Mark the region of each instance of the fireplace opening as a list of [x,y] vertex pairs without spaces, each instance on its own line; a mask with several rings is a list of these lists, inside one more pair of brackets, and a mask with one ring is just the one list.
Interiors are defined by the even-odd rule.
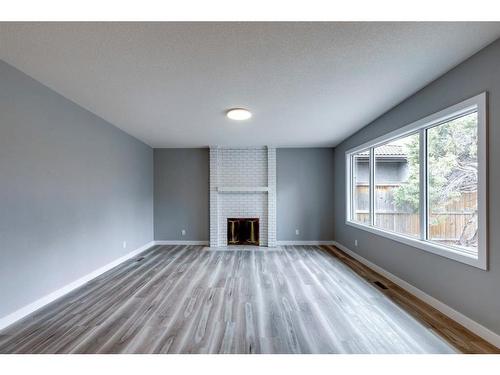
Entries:
[[228,245],[259,245],[259,218],[227,218],[227,241]]

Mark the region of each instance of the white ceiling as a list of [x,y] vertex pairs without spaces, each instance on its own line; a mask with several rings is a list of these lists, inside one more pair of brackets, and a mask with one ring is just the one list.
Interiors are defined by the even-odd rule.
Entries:
[[[500,23],[243,23],[0,23],[0,58],[132,135],[155,147],[195,147],[213,145],[333,146],[500,36]],[[230,107],[245,107],[253,112],[252,120],[237,123],[226,118],[223,113]]]

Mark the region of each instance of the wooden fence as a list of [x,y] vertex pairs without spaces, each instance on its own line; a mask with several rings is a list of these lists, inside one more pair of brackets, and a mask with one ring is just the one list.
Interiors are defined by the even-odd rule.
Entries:
[[[452,243],[458,241],[462,234],[463,229],[473,216],[475,207],[477,207],[477,192],[471,193],[463,193],[458,199],[454,199],[439,211],[433,211],[431,206],[431,211],[429,217],[430,221],[429,231],[430,239]],[[378,228],[418,237],[420,232],[419,214],[412,212],[411,208],[397,207],[394,203],[394,189],[398,186],[394,185],[378,185],[376,189],[376,196],[375,223]],[[356,186],[355,199],[356,207],[355,213],[357,221],[365,223],[369,222],[369,195],[368,186],[364,185]]]

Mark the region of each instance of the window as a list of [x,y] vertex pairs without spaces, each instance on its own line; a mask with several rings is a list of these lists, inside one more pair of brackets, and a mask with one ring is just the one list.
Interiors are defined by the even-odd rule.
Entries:
[[347,223],[357,227],[430,252],[481,268],[486,270],[486,235],[486,92],[477,96],[350,150],[346,153],[347,191]]
[[369,155],[368,151],[352,154],[353,178],[353,192],[352,217],[354,221],[361,223],[369,223],[370,218],[369,201]]
[[431,128],[427,132],[428,191],[428,224],[429,240],[446,245],[456,246],[472,253],[477,252],[478,242],[477,243],[478,225],[477,217],[478,211],[477,189],[478,183],[477,132],[478,117],[477,111]]
[[419,238],[420,234],[419,201],[419,161],[420,157],[419,150],[419,134],[417,133],[387,143],[374,148],[375,166],[375,217],[374,226],[381,229],[403,234],[413,237]]

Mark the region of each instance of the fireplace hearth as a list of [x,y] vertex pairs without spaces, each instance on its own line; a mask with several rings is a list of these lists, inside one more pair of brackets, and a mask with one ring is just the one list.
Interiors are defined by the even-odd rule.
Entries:
[[259,218],[227,218],[227,241],[228,245],[252,245],[259,246]]

